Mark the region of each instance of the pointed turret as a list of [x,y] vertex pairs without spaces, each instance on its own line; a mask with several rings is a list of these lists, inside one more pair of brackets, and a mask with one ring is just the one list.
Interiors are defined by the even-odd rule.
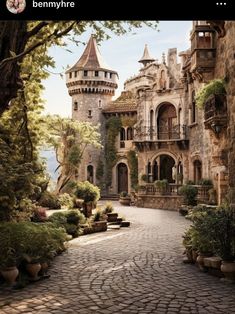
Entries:
[[110,69],[110,68],[103,59],[97,45],[97,43],[95,38],[92,34],[91,36],[84,51],[82,55],[78,61],[73,67],[69,69],[69,73],[71,71],[83,69],[90,70],[101,70],[101,69],[110,71],[114,73],[116,73],[117,72]]
[[101,55],[97,45],[95,37],[92,34],[81,56],[74,66],[66,71],[66,78],[69,95],[72,96],[76,94],[102,94],[106,95],[113,96],[117,87],[117,82],[118,76],[117,72],[113,70],[106,64]]
[[154,61],[156,60],[152,58],[149,53],[147,44],[146,43],[144,50],[143,56],[142,57],[138,62],[142,63],[145,66]]

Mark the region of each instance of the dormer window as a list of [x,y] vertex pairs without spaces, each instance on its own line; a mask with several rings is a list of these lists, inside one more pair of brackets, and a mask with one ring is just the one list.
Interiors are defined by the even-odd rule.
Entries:
[[78,71],[75,71],[74,73],[76,78],[77,77]]
[[69,73],[69,77],[71,80],[72,76],[72,72]]
[[104,77],[107,78],[107,72],[104,72]]
[[98,77],[99,75],[99,71],[95,71],[95,77]]
[[86,70],[84,70],[84,77],[87,77],[88,75],[88,71]]
[[110,79],[112,79],[112,73],[110,73]]

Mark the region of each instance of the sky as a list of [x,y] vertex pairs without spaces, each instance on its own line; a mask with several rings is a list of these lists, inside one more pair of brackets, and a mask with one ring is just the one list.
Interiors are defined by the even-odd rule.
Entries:
[[[150,55],[155,59],[162,60],[163,51],[166,55],[169,48],[177,48],[178,52],[188,49],[190,46],[189,36],[192,25],[192,21],[160,21],[158,27],[158,31],[145,27],[135,30],[135,34],[130,33],[119,37],[114,35],[111,39],[101,42],[99,49],[103,58],[109,66],[119,74],[119,86],[114,99],[119,96],[124,87],[124,82],[132,76],[137,74],[141,66],[138,62],[143,54],[145,44],[147,44],[149,49]],[[63,80],[59,74],[51,74],[49,78],[43,82],[45,88],[43,96],[45,100],[45,113],[58,114],[64,117],[71,117],[71,98],[68,94],[64,75]],[[67,66],[71,67],[77,62],[85,48],[82,44],[78,46],[72,43],[67,46],[67,49],[59,47],[52,47],[49,52],[54,59],[56,67],[50,70],[55,73],[59,73],[64,72]],[[88,42],[91,33],[88,31],[78,38],[83,42]]]

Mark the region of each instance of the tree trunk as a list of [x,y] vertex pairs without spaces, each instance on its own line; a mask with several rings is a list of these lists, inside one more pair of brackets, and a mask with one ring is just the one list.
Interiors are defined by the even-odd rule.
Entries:
[[[11,52],[18,54],[24,51],[27,40],[27,21],[0,21],[0,63],[5,59],[13,56]],[[17,91],[22,85],[20,77],[20,69],[19,62],[22,60],[18,60],[8,61],[0,65],[0,116],[8,107],[11,100],[17,96]]]

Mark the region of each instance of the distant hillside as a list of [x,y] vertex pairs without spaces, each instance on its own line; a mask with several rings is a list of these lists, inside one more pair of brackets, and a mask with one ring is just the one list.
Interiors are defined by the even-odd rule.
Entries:
[[47,167],[47,169],[53,181],[56,180],[57,180],[58,174],[59,176],[58,170],[55,174],[55,170],[58,166],[58,164],[56,160],[55,152],[52,150],[44,150],[43,152],[42,150],[40,156],[46,159]]

